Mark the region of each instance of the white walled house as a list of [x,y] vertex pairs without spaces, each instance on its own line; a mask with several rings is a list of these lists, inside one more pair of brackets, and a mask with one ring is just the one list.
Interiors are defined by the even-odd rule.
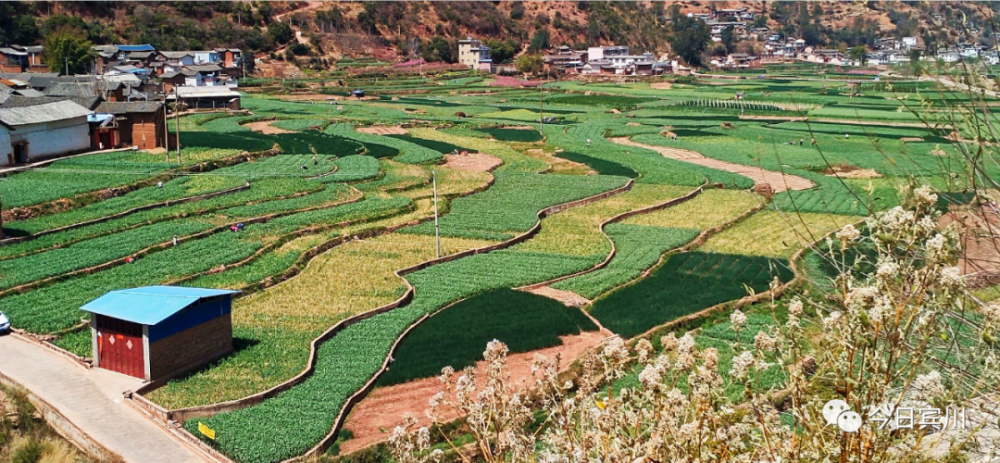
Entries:
[[10,131],[11,127],[0,121],[0,165],[8,165],[4,164],[9,160],[13,160],[13,148],[10,141]]
[[47,98],[29,98],[15,97],[7,100],[0,108],[0,124],[4,125],[9,140],[5,143],[0,139],[0,154],[6,154],[0,158],[0,165],[9,165],[37,161],[86,150],[90,148],[90,132],[87,116],[94,113],[70,100],[54,100]]

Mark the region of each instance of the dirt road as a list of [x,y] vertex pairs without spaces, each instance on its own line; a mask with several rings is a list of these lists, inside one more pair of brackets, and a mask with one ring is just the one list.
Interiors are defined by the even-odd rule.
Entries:
[[706,157],[698,152],[683,149],[649,145],[636,142],[626,137],[615,137],[607,139],[614,143],[656,151],[665,157],[711,168],[736,173],[752,179],[757,184],[765,183],[770,185],[774,192],[779,192],[789,190],[805,190],[815,186],[812,181],[798,176],[771,171],[756,167],[728,162]]

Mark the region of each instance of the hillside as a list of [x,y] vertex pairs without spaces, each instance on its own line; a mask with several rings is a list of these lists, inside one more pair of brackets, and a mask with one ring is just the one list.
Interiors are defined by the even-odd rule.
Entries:
[[[422,57],[430,61],[455,61],[455,40],[469,36],[489,40],[497,61],[507,60],[519,53],[564,44],[576,47],[604,44],[629,44],[637,51],[651,51],[658,55],[669,51],[670,13],[676,7],[681,14],[707,12],[712,8],[747,8],[763,18],[756,25],[767,25],[773,32],[804,38],[811,44],[826,46],[872,44],[877,36],[916,35],[932,49],[936,43],[978,39],[977,30],[991,30],[985,19],[997,4],[933,2],[776,2],[584,2],[335,2],[301,1],[297,2],[118,2],[25,2],[0,4],[0,42],[25,44],[40,43],[47,32],[63,27],[76,27],[94,43],[151,43],[161,49],[195,49],[211,47],[240,47],[272,62],[293,57],[296,65],[321,69],[340,59],[365,57],[385,61]],[[964,27],[973,30],[969,36],[962,33]]]

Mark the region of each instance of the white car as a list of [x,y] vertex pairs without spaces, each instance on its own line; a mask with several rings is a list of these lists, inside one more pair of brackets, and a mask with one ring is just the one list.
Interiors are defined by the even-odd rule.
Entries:
[[9,318],[4,314],[0,311],[0,333],[3,333],[9,331],[11,326]]

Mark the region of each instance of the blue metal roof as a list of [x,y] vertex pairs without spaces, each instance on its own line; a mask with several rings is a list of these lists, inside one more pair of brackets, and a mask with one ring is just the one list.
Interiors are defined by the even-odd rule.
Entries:
[[238,295],[239,291],[171,286],[147,286],[130,289],[111,291],[81,307],[81,310],[118,319],[146,325],[155,325],[190,306],[197,303],[200,299],[226,295]]
[[131,52],[138,51],[140,52],[145,51],[154,51],[156,50],[152,45],[148,44],[143,44],[139,45],[115,45],[121,51]]

